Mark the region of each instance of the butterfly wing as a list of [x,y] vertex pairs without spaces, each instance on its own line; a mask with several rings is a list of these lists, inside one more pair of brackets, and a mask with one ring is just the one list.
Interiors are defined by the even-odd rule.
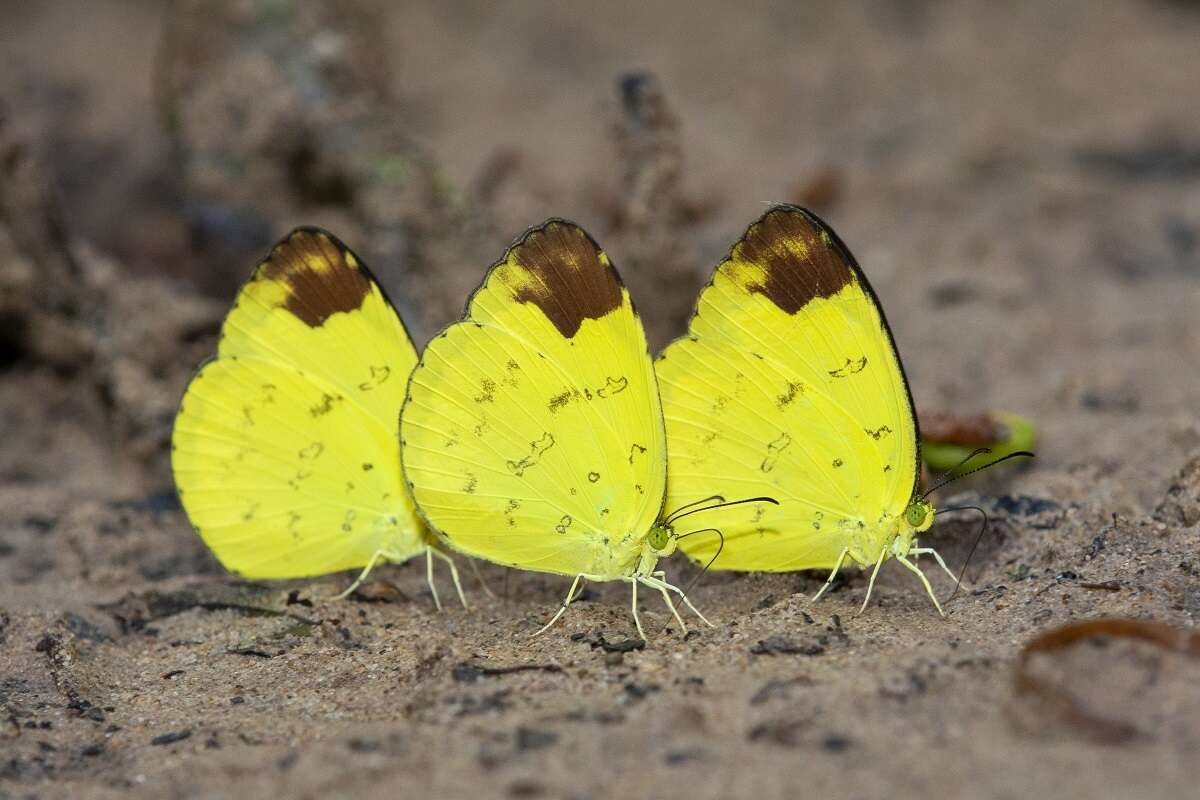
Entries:
[[[717,493],[729,498],[768,495],[782,505],[756,504],[707,512],[700,526],[722,528],[726,543],[713,569],[780,571],[833,566],[843,548],[864,530],[902,513],[915,492],[919,454],[913,406],[897,351],[875,294],[847,249],[824,223],[805,209],[780,205],[750,227],[701,292],[687,335],[669,345],[656,364],[662,389],[670,455],[668,509]],[[705,562],[717,552],[717,536],[697,536],[679,541],[690,558]]]
[[173,430],[172,465],[182,504],[200,535],[227,569],[252,578],[287,578],[321,574],[365,565],[375,552],[385,549],[392,560],[402,560],[423,549],[427,537],[401,480],[397,423],[407,378],[416,362],[416,353],[400,318],[367,268],[333,236],[315,229],[298,229],[278,244],[240,292],[222,328],[217,357],[203,366],[186,390]]
[[659,395],[643,329],[626,289],[608,258],[580,227],[553,219],[520,238],[491,270],[468,304],[465,318],[431,340],[412,376],[401,422],[403,470],[423,516],[458,550],[499,563],[538,571],[617,577],[631,570],[645,535],[660,513],[665,491],[665,438]]

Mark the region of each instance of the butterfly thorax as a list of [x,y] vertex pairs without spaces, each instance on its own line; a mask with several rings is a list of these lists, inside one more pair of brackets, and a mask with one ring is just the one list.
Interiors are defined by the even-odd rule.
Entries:
[[604,576],[607,581],[652,574],[656,569],[658,561],[674,552],[676,548],[676,537],[671,529],[658,524],[652,527],[650,531],[641,533],[632,531],[618,538],[606,539],[606,548],[593,550],[593,558],[583,573],[595,576]]
[[677,544],[677,538],[671,525],[659,523],[652,527],[643,541],[634,575],[649,575],[654,571],[658,561],[670,555],[675,551]]
[[917,496],[909,503],[904,512],[898,515],[890,514],[884,515],[875,526],[863,525],[851,535],[848,547],[850,557],[861,565],[874,565],[882,554],[884,558],[906,556],[915,545],[916,536],[931,527],[934,517],[934,510],[931,504]]

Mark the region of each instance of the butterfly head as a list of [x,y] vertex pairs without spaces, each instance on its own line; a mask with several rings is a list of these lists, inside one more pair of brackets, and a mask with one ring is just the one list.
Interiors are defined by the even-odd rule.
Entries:
[[934,521],[934,509],[931,503],[920,497],[915,497],[907,507],[904,513],[904,521],[913,533],[919,533],[929,529]]
[[652,555],[657,558],[667,557],[675,551],[677,543],[677,537],[673,528],[670,524],[660,522],[651,528],[646,538],[646,546]]
[[640,553],[634,573],[638,575],[648,575],[653,572],[659,560],[672,554],[676,549],[678,538],[672,526],[667,522],[660,521],[651,527],[643,540]]

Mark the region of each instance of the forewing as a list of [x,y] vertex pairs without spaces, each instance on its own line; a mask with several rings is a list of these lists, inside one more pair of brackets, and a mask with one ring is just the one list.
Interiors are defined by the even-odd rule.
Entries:
[[282,578],[321,574],[364,565],[380,548],[401,559],[422,549],[426,535],[400,477],[398,418],[406,380],[416,362],[416,353],[398,315],[366,267],[331,235],[314,229],[299,229],[278,244],[241,291],[224,324],[216,358],[203,367],[187,387],[173,431],[172,465],[182,504],[201,536],[227,568],[251,578]]
[[468,306],[467,316],[430,342],[412,378],[402,418],[402,454],[406,478],[424,516],[453,546],[472,555],[521,568],[569,574],[585,573],[617,577],[640,550],[640,543],[660,512],[665,490],[665,437],[658,390],[641,323],[617,273],[606,256],[583,230],[568,222],[553,220],[526,233],[489,272]]
[[[725,548],[712,568],[768,572],[831,566],[858,530],[903,511],[914,491],[919,456],[912,402],[892,338],[874,292],[844,245],[815,215],[797,207],[779,206],[751,226],[701,292],[687,335],[668,346],[656,365],[662,389],[670,455],[668,510],[716,493],[731,499],[762,495],[777,498],[779,507],[764,503],[719,510],[692,517],[699,527],[720,527],[725,537]],[[704,562],[716,552],[716,535],[685,538],[679,544],[691,558]]]

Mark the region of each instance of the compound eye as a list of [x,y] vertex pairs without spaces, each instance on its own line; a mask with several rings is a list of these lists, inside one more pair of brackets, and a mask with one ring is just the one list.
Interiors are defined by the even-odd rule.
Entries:
[[664,526],[656,526],[651,529],[648,538],[649,544],[655,550],[661,550],[665,549],[669,541],[669,532]]
[[908,506],[905,514],[907,523],[912,527],[918,528],[924,523],[929,508],[923,503],[913,503]]

